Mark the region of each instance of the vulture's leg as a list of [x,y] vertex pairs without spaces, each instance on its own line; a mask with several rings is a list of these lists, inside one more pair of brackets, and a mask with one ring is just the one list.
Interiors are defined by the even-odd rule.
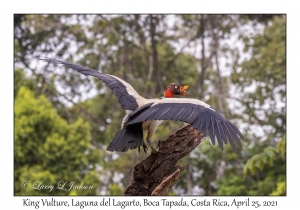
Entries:
[[151,129],[151,125],[150,128],[148,131],[147,137],[146,140],[151,148],[151,152],[154,153],[158,152],[157,151],[154,147],[151,142],[152,137],[154,132],[150,132],[153,131]]

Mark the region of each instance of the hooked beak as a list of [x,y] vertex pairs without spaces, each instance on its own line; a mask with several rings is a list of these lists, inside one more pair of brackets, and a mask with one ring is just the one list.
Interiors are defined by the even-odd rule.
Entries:
[[188,88],[187,84],[186,86],[180,86],[180,95],[186,96],[187,94],[186,89],[188,89]]

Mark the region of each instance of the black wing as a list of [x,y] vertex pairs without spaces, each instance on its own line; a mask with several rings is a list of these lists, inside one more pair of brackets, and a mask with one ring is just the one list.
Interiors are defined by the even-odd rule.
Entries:
[[[244,138],[240,131],[230,122],[221,115],[218,111],[211,107],[206,106],[187,102],[189,100],[185,100],[184,99],[185,103],[181,103],[176,98],[176,101],[169,99],[170,103],[155,103],[147,104],[139,108],[132,113],[125,124],[125,126],[149,120],[171,120],[182,121],[190,124],[196,129],[202,132],[206,136],[208,131],[213,145],[215,145],[216,139],[221,149],[223,149],[223,143],[227,144],[227,138],[234,151],[236,151],[235,142],[241,147],[240,138],[244,139]],[[162,99],[162,101],[166,101],[168,99]],[[197,101],[204,103],[198,100]]]
[[119,78],[112,76],[113,75],[104,74],[100,72],[83,66],[62,61],[50,58],[41,58],[40,60],[56,64],[62,64],[66,66],[75,70],[84,75],[90,75],[98,78],[99,79],[112,89],[123,109],[132,111],[136,109],[139,105],[138,100],[142,98],[133,88],[132,86]]

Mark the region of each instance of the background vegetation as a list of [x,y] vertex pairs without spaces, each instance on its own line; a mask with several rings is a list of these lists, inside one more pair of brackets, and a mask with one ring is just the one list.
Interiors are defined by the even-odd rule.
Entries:
[[[286,40],[286,20],[284,15],[157,15],[25,15],[19,14],[14,16],[14,58],[15,62],[14,77],[14,195],[122,195],[124,189],[132,179],[133,166],[147,156],[135,150],[122,154],[112,153],[105,150],[107,146],[119,129],[121,121],[125,113],[110,90],[102,82],[90,77],[86,77],[68,68],[46,64],[37,59],[41,56],[55,58],[83,65],[121,78],[128,82],[142,95],[147,98],[160,97],[166,85],[172,82],[189,85],[189,97],[202,100],[218,109],[240,129],[246,138],[241,149],[235,154],[228,144],[223,151],[210,143],[209,138],[180,163],[188,165],[171,194],[176,195],[286,195],[286,189]],[[41,180],[44,185],[56,185],[61,181],[75,181],[79,184],[92,185],[94,189],[84,190],[48,190],[23,189],[24,182],[34,183]],[[154,137],[155,140],[163,139],[181,127],[183,123],[169,121],[160,126]]]

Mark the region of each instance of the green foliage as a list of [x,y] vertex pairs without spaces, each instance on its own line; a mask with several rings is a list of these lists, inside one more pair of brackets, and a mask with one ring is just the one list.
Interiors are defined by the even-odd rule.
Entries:
[[286,135],[284,135],[281,140],[277,145],[277,149],[278,153],[282,156],[284,156],[286,152]]
[[15,98],[19,90],[22,86],[27,87],[29,89],[35,89],[36,83],[34,80],[35,79],[30,79],[25,76],[25,72],[21,69],[15,69],[14,72],[14,96]]
[[[50,192],[46,190],[39,190],[33,189],[34,182],[41,182],[45,185],[56,185],[63,180],[69,183],[75,181],[82,182],[87,181],[83,184],[94,186],[92,190],[76,190],[77,195],[95,194],[99,180],[98,176],[95,172],[96,165],[99,160],[99,154],[90,146],[89,135],[89,125],[79,118],[74,124],[69,124],[58,115],[56,111],[44,96],[35,98],[33,92],[22,86],[19,90],[15,100],[14,119],[15,123],[14,156],[15,178],[15,195],[67,195],[71,192],[57,189],[55,188]],[[24,182],[29,182],[31,186],[27,189],[23,188]]]
[[230,196],[239,195],[247,195],[249,190],[247,188],[245,181],[241,176],[237,176],[233,174],[231,174],[227,177],[221,180],[217,180],[216,183],[216,184],[220,186],[220,187],[215,194],[216,195],[226,195]]
[[266,147],[265,149],[264,147],[263,153],[257,154],[251,157],[246,163],[244,167],[244,173],[245,175],[250,171],[252,175],[254,175],[257,169],[263,170],[265,164],[273,165],[273,160],[277,152],[275,148],[270,147]]
[[117,184],[112,184],[108,186],[110,187],[109,188],[107,194],[108,195],[114,196],[115,195],[122,195],[124,191],[124,189]]
[[[262,172],[265,166],[265,165],[269,165],[274,168],[278,165],[274,166],[273,163],[275,161],[281,161],[279,160],[285,161],[285,154],[286,150],[285,143],[286,145],[286,140],[285,135],[277,145],[277,148],[272,147],[268,147],[264,148],[263,152],[258,154],[256,154],[249,159],[244,166],[244,178],[250,171],[253,176],[257,171],[258,169]],[[274,181],[277,181],[277,188],[269,195],[285,195],[285,179],[285,175],[284,175],[280,177],[283,177],[284,181],[280,179]]]
[[274,191],[269,195],[276,196],[285,196],[286,194],[286,182],[278,182],[277,185],[277,187],[275,191]]

